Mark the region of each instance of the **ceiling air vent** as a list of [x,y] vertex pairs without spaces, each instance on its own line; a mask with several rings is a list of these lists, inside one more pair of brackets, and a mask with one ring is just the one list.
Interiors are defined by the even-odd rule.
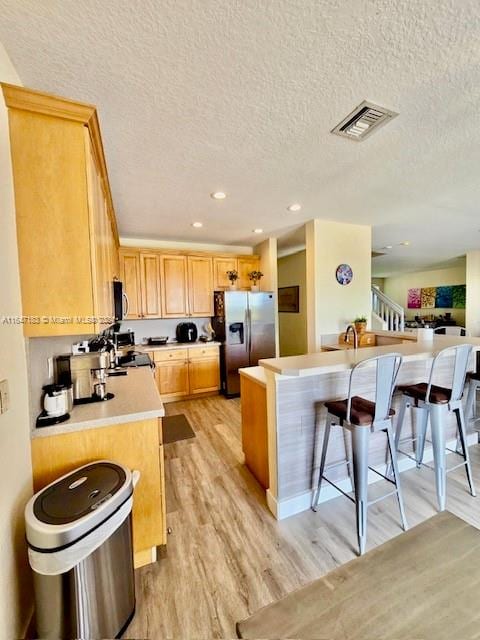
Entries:
[[373,132],[398,115],[398,114],[385,108],[366,101],[364,101],[330,132],[352,140],[361,141],[365,139]]

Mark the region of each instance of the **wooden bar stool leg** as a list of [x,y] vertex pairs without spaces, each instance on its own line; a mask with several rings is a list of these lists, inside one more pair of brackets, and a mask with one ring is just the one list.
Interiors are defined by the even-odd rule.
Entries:
[[446,509],[446,437],[443,416],[446,405],[430,405],[431,430],[434,462],[437,499],[440,512]]
[[463,455],[466,463],[465,467],[471,495],[476,498],[476,492],[474,486],[469,453],[466,435],[465,421],[465,417],[463,412],[463,408],[460,406],[455,412]]
[[420,468],[423,460],[426,436],[428,424],[429,410],[425,407],[418,407],[416,411],[417,416],[416,433],[415,455],[417,468]]
[[320,496],[321,487],[324,471],[327,452],[330,433],[331,425],[331,417],[327,413],[327,418],[325,426],[321,457],[319,475],[317,488],[314,495],[312,503],[312,510],[315,511],[317,509]]
[[353,464],[354,476],[354,484],[356,503],[357,535],[360,556],[365,552],[367,535],[368,488],[368,463],[369,443],[370,429],[367,427],[357,427],[353,426],[352,431]]
[[393,430],[392,426],[389,426],[386,430],[392,468],[395,485],[397,492],[397,497],[403,530],[407,531],[408,527],[403,504],[403,496],[401,490],[401,485],[399,479],[399,474],[397,457],[397,453],[395,448]]

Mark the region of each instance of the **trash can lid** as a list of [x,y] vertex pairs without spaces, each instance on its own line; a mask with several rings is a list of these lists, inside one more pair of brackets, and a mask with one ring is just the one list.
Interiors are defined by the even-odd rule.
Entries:
[[27,539],[30,546],[39,550],[55,550],[72,544],[110,517],[131,495],[133,490],[131,473],[129,469],[111,461],[99,461],[84,466],[58,479],[36,494],[28,503],[25,511]]

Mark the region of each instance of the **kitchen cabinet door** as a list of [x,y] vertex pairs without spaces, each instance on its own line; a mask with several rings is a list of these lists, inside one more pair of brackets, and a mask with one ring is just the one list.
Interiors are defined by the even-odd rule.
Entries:
[[227,276],[227,271],[238,270],[237,259],[234,257],[230,258],[216,257],[213,260],[214,284],[214,290],[226,290],[230,287],[230,282]]
[[169,400],[182,397],[189,395],[189,366],[187,360],[173,360],[170,362],[156,362],[156,368],[155,375],[160,395],[163,401]]
[[121,274],[120,278],[123,284],[123,290],[127,297],[125,319],[141,318],[141,299],[140,276],[140,256],[138,252],[132,251],[120,251]]
[[142,253],[140,255],[140,272],[141,294],[142,306],[141,317],[146,318],[158,318],[162,317],[161,302],[160,272],[160,255],[153,253]]
[[217,357],[199,358],[190,358],[189,365],[190,395],[215,391],[219,390],[220,384],[219,358],[217,353]]
[[161,289],[162,317],[167,318],[173,318],[186,317],[189,313],[188,309],[187,282],[187,256],[163,255],[160,258]]
[[204,257],[188,256],[187,260],[188,272],[188,295],[189,311],[188,315],[194,317],[208,317],[213,315],[213,282],[212,259],[209,257]]
[[239,275],[238,284],[238,288],[243,289],[250,289],[252,283],[249,279],[248,274],[253,271],[258,271],[260,267],[260,262],[258,257],[251,256],[253,257],[238,257],[238,271]]
[[91,257],[92,263],[94,308],[96,317],[104,318],[104,323],[96,326],[96,332],[104,329],[106,325],[111,324],[114,312],[113,303],[113,267],[110,252],[110,236],[112,235],[106,200],[103,190],[101,177],[93,154],[89,132],[85,128],[86,156],[86,170],[91,241],[92,253]]

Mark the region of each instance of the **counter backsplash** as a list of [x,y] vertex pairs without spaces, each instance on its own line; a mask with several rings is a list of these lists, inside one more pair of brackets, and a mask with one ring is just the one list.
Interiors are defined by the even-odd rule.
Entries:
[[205,334],[204,325],[210,321],[210,318],[175,318],[173,319],[160,319],[138,320],[128,320],[122,321],[121,326],[122,330],[130,329],[134,331],[136,343],[140,344],[142,340],[149,337],[164,336],[168,336],[170,341],[175,340],[176,330],[176,326],[182,322],[193,322],[197,327],[198,335]]

